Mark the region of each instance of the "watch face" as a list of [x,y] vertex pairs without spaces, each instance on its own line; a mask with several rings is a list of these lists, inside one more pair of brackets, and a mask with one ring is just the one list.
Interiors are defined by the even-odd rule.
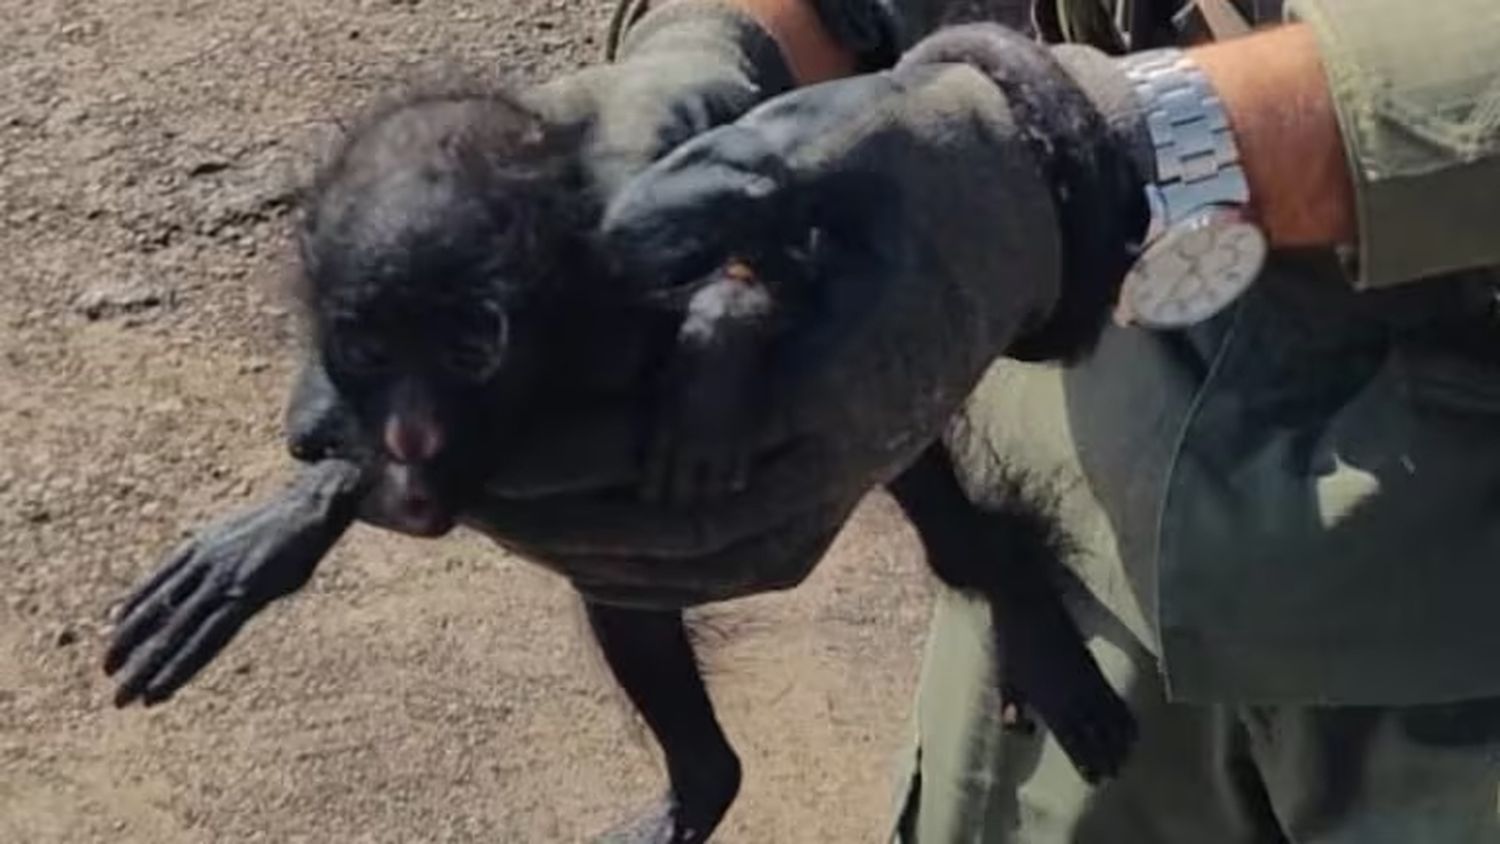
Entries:
[[1257,277],[1267,255],[1267,245],[1261,230],[1232,209],[1211,209],[1174,227],[1147,248],[1128,275],[1121,292],[1121,314],[1127,321],[1155,328],[1177,328],[1192,325],[1212,317],[1237,298]]

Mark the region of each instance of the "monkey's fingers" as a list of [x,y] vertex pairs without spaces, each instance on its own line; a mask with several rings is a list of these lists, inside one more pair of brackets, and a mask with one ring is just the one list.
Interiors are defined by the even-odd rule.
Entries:
[[185,642],[199,630],[207,618],[224,605],[227,599],[223,589],[217,583],[209,582],[200,587],[184,605],[172,613],[165,627],[155,632],[145,643],[142,650],[136,654],[126,678],[117,690],[114,701],[115,707],[124,707],[141,695],[146,686],[173,657],[180,653]]
[[180,544],[169,556],[166,562],[158,567],[145,582],[136,587],[116,613],[116,620],[127,619],[139,605],[158,591],[160,587],[191,561],[198,544],[196,537]]
[[191,680],[228,645],[250,616],[241,603],[233,602],[216,609],[171,660],[147,684],[141,698],[144,705],[149,706],[165,701]]
[[162,625],[170,619],[175,609],[197,589],[206,573],[202,566],[174,566],[172,576],[155,585],[150,591],[141,590],[141,598],[123,618],[115,632],[104,659],[104,672],[111,675],[127,662],[138,646],[156,634]]
[[676,459],[674,430],[664,422],[656,426],[650,436],[646,447],[639,488],[642,499],[651,504],[662,504],[668,497]]
[[1128,751],[1129,744],[1125,737],[1115,733],[1111,725],[1094,722],[1086,711],[1076,711],[1067,718],[1063,729],[1054,729],[1053,733],[1082,778],[1091,785],[1095,785],[1118,774]]

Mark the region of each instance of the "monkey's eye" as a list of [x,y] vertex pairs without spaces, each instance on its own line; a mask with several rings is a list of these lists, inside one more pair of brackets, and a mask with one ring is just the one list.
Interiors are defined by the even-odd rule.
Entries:
[[350,375],[366,378],[379,375],[388,371],[391,365],[391,359],[384,343],[358,333],[354,333],[336,339],[333,345],[334,359],[337,367]]

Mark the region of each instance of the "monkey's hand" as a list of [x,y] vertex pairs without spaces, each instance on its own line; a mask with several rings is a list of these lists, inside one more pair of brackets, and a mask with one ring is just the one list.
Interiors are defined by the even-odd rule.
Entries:
[[306,463],[315,463],[335,457],[353,460],[363,457],[355,453],[359,438],[352,412],[331,382],[318,355],[310,355],[297,375],[285,413],[284,423],[288,450],[294,459]]
[[719,272],[691,298],[663,387],[663,400],[651,430],[642,488],[646,500],[684,506],[716,500],[746,487],[750,460],[766,407],[768,353],[774,340],[769,320],[772,304],[771,293],[746,270],[735,265]]
[[304,587],[319,562],[353,522],[362,496],[361,470],[344,461],[324,461],[308,469],[278,497],[260,506],[233,514],[187,541],[129,597],[118,616],[119,622],[105,658],[104,669],[110,676],[128,665],[113,702],[121,708],[139,697],[146,706],[165,701],[189,681],[227,645],[248,619],[274,600]]

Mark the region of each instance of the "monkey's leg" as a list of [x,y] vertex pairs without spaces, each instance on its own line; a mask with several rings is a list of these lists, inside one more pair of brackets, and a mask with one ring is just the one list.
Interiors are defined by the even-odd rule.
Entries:
[[603,836],[611,844],[683,844],[706,841],[737,795],[741,777],[740,762],[718,724],[680,613],[627,609],[585,601],[587,613],[594,634],[615,677],[645,721],[663,750],[670,779],[670,794],[643,818]]
[[1042,515],[982,510],[966,497],[943,445],[935,444],[888,487],[918,532],[933,572],[949,586],[981,595],[990,603],[1004,687],[1002,697],[1005,707],[1027,705],[1047,724],[1084,778],[1092,783],[1118,772],[1136,735],[1136,724],[1128,708],[1110,686],[1085,645],[1051,577],[1051,567],[1060,564],[1036,522]]

